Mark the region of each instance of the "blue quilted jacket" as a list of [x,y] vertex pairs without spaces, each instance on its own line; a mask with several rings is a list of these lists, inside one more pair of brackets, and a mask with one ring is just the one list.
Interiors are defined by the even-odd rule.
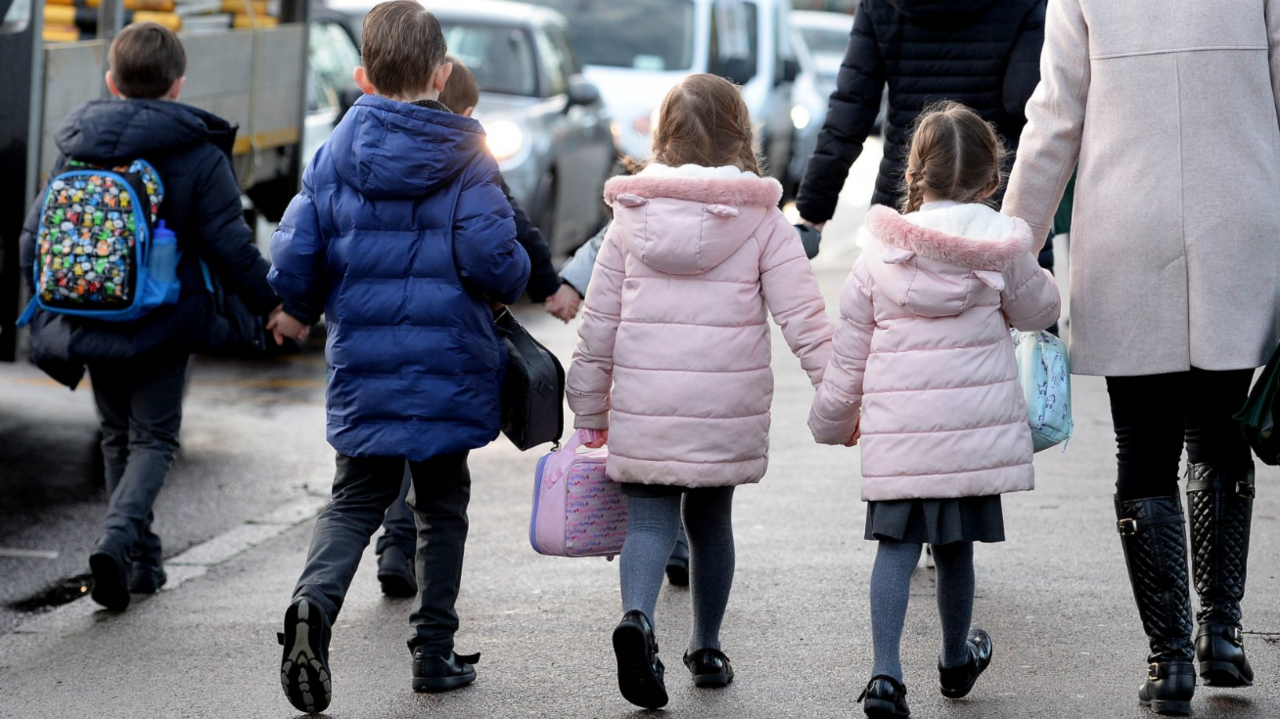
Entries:
[[335,449],[348,456],[399,456],[412,461],[482,447],[497,438],[500,419],[500,388],[506,365],[505,344],[495,335],[489,301],[512,303],[522,294],[531,269],[527,253],[516,243],[512,209],[497,183],[497,165],[486,149],[484,132],[474,119],[367,95],[356,103],[305,171],[302,191],[291,203],[271,241],[272,268],[268,279],[290,314],[309,323],[325,313],[328,332],[326,358],[332,372],[328,388],[328,439]]

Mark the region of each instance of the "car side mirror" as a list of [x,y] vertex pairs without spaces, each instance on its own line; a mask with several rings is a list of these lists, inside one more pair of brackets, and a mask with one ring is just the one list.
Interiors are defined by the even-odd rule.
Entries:
[[568,99],[565,110],[567,111],[574,106],[590,106],[600,101],[601,95],[598,87],[593,83],[579,76],[570,80],[567,91]]
[[794,83],[799,76],[801,69],[799,62],[795,57],[788,57],[783,61],[782,72],[782,79],[784,83]]
[[755,76],[755,65],[747,58],[739,57],[721,58],[717,64],[716,74],[742,87]]
[[358,87],[352,85],[342,89],[339,93],[338,98],[339,103],[338,114],[335,120],[335,126],[340,122],[345,115],[354,105],[357,100],[364,94]]

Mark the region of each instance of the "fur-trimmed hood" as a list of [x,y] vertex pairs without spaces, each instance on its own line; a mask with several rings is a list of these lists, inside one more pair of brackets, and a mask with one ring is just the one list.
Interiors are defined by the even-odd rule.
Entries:
[[701,274],[721,264],[749,240],[768,213],[775,212],[782,193],[781,185],[777,181],[730,167],[711,168],[692,165],[671,167],[654,163],[635,176],[613,178],[605,185],[605,199],[614,209],[615,224],[628,251],[653,269],[669,274],[682,275]]
[[919,315],[929,317],[954,316],[981,301],[983,294],[1004,289],[1003,273],[1020,255],[1032,251],[1032,235],[1025,222],[1004,216],[986,205],[937,202],[927,204],[919,211],[905,216],[885,206],[875,206],[867,213],[863,242],[870,272],[892,300]]

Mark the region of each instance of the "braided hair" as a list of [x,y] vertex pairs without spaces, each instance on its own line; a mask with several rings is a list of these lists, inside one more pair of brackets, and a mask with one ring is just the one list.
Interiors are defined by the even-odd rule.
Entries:
[[916,212],[923,205],[925,193],[937,198],[964,203],[990,202],[989,198],[1005,180],[1002,168],[1006,151],[993,126],[960,102],[946,101],[927,108],[917,121],[913,130],[904,179],[905,196],[902,207],[904,213]]

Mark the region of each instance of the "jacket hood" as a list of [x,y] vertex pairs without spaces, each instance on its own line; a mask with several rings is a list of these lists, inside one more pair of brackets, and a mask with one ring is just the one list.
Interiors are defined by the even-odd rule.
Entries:
[[900,14],[906,17],[919,20],[942,19],[955,19],[967,16],[973,16],[984,12],[998,0],[889,0],[889,4]]
[[676,168],[654,163],[635,176],[613,178],[605,185],[605,200],[613,207],[621,238],[629,252],[653,269],[667,274],[682,275],[700,274],[720,265],[748,241],[770,210],[776,208],[783,191],[778,181],[729,167],[709,168],[689,164]]
[[478,121],[437,109],[395,101],[372,95],[363,95],[340,122],[328,144],[332,151],[328,154],[339,177],[363,195],[375,199],[405,199],[425,196],[450,183],[479,156],[487,153],[485,132]]
[[159,154],[169,154],[206,142],[212,143],[230,158],[237,128],[214,114],[192,106],[170,101],[101,99],[84,103],[65,118],[56,131],[55,142],[64,156],[90,162],[110,162],[152,157]]
[[891,300],[918,315],[928,317],[954,316],[979,303],[984,293],[1004,290],[1003,270],[1021,255],[1032,250],[1032,234],[1023,220],[1006,217],[985,205],[939,202],[926,204],[920,211],[905,216],[885,206],[875,206],[868,213],[865,226],[865,257],[873,277]]

